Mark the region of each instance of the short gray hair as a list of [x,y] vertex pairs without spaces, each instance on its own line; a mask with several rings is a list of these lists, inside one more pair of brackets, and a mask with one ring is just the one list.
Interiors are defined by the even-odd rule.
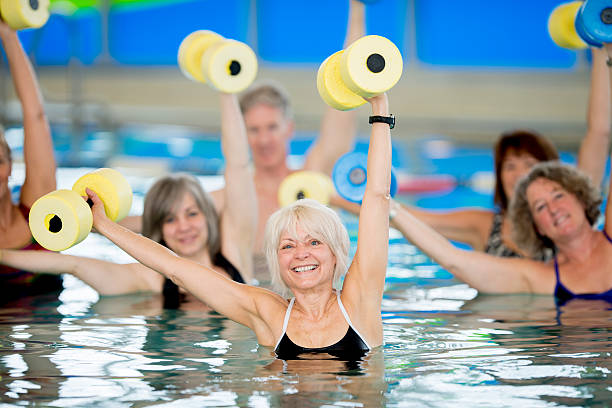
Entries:
[[239,101],[241,110],[243,115],[250,109],[255,106],[261,104],[267,105],[281,110],[282,114],[285,119],[292,119],[293,114],[288,94],[278,83],[270,81],[257,83],[246,91],[246,92],[242,94]]
[[534,166],[526,176],[521,179],[517,185],[513,200],[510,206],[510,215],[513,225],[513,240],[523,249],[532,255],[539,254],[547,248],[555,249],[554,243],[548,238],[539,233],[535,224],[527,198],[527,190],[531,183],[538,179],[543,178],[557,183],[566,191],[575,196],[585,209],[585,216],[591,225],[595,224],[600,214],[600,207],[602,200],[600,191],[592,182],[590,177],[572,166],[557,161],[541,162]]
[[348,254],[350,247],[350,239],[346,229],[336,212],[322,204],[312,199],[302,199],[278,210],[268,219],[265,230],[264,249],[271,277],[272,285],[275,290],[284,296],[290,293],[289,289],[281,277],[278,260],[278,251],[281,235],[286,231],[296,237],[296,227],[298,223],[302,229],[311,236],[327,245],[336,258],[336,264],[334,270],[333,286],[339,290],[341,281],[348,269]]

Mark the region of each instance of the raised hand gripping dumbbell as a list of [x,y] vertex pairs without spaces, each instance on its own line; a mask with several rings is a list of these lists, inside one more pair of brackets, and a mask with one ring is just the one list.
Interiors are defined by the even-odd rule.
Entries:
[[32,205],[29,216],[29,224],[32,235],[37,242],[45,248],[54,251],[60,251],[70,248],[85,239],[93,227],[93,218],[90,207],[83,197],[86,196],[85,188],[93,190],[100,198],[104,204],[106,214],[112,221],[119,221],[128,215],[132,201],[132,190],[128,182],[118,171],[108,168],[102,168],[84,175],[75,182],[71,190],[64,189],[56,190],[41,197]]

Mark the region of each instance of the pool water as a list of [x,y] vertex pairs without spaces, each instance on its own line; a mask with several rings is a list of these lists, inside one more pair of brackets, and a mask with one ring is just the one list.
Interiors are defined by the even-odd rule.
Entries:
[[[612,406],[612,305],[595,302],[571,302],[559,310],[550,296],[484,296],[453,278],[400,236],[397,231],[391,230],[388,273],[382,308],[385,344],[357,363],[328,360],[283,361],[275,359],[270,349],[258,346],[254,335],[247,329],[215,313],[195,307],[184,310],[164,310],[157,296],[138,295],[100,298],[95,292],[72,276],[64,276],[64,289],[60,295],[25,299],[0,309],[0,394],[4,406],[101,407],[279,407],[377,407],[489,407]],[[65,252],[120,262],[131,262],[131,258],[99,235],[92,234],[83,242]],[[401,198],[437,206],[465,202],[490,204],[490,197],[463,187],[448,193]],[[133,212],[141,212],[143,195],[153,178],[127,174],[128,179],[136,191]],[[61,187],[69,188],[76,179],[90,168],[61,168],[58,173]],[[223,183],[220,177],[201,177],[206,189],[214,189]],[[355,244],[356,218],[342,214]],[[23,169],[15,165],[12,183],[19,184]]]

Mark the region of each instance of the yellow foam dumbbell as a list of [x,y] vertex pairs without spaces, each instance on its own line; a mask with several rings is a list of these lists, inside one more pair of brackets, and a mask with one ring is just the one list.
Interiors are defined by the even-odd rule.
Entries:
[[0,14],[3,20],[13,29],[18,30],[28,28],[38,28],[44,25],[47,21],[49,17],[49,0],[0,0]]
[[338,110],[348,110],[353,109],[366,103],[365,99],[387,91],[397,83],[401,76],[403,68],[403,63],[401,54],[397,48],[391,41],[384,37],[376,35],[370,35],[361,38],[345,49],[334,53],[321,64],[317,74],[317,88],[322,99],[329,105]]
[[214,89],[228,93],[237,93],[247,88],[255,79],[257,71],[257,59],[255,54],[249,46],[239,41],[229,40],[218,34],[208,30],[198,30],[188,35],[180,44],[178,54],[178,64],[184,75],[193,80],[211,85]]
[[97,194],[103,202],[106,214],[112,221],[118,221],[128,215],[132,201],[132,191],[128,182],[118,171],[108,168],[103,168],[84,175],[76,181],[71,190],[57,190],[40,197],[31,208],[29,218],[29,226],[35,240],[44,248],[54,251],[61,251],[71,247],[85,239],[91,230],[93,223],[93,217],[88,204],[83,198],[86,194],[85,189],[89,188]]
[[331,178],[325,174],[320,172],[304,170],[292,173],[283,180],[279,188],[278,195],[279,205],[285,206],[299,199],[310,198],[318,201],[323,204],[328,205],[331,197],[334,192],[334,187]]

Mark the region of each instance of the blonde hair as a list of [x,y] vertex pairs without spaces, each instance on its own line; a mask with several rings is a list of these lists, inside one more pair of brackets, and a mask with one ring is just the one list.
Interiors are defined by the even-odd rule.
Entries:
[[207,249],[212,259],[220,250],[219,218],[210,195],[203,190],[200,183],[195,177],[185,174],[176,174],[159,178],[148,191],[145,198],[142,220],[142,235],[165,246],[167,246],[163,239],[162,229],[164,220],[173,210],[178,201],[183,197],[185,193],[189,193],[193,196],[198,207],[205,216],[208,230]]
[[291,292],[281,277],[278,259],[278,249],[281,236],[285,231],[293,236],[297,236],[296,227],[299,223],[300,228],[312,237],[320,241],[328,246],[336,259],[336,264],[334,268],[333,286],[337,289],[341,289],[341,281],[348,269],[348,255],[350,244],[348,232],[336,212],[312,199],[302,199],[276,211],[268,220],[265,228],[264,249],[271,277],[273,289],[285,297]]

